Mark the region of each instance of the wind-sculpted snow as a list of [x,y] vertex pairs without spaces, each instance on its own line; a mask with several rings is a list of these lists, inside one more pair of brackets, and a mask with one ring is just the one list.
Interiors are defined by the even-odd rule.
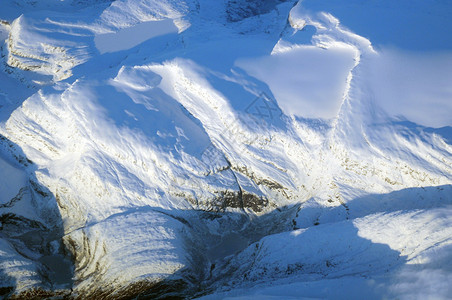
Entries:
[[[342,12],[332,0],[318,7],[309,1],[240,1],[149,1],[133,0],[99,1],[25,2],[20,10],[16,1],[9,1],[0,12],[0,36],[3,40],[0,81],[0,297],[63,297],[81,299],[157,298],[292,297],[348,298],[357,295],[379,298],[446,298],[450,293],[450,242],[452,163],[449,73],[450,48],[437,55],[385,48],[373,34],[361,36],[352,21],[347,29],[342,24]],[[413,15],[427,17],[419,10]],[[341,286],[348,290],[338,295]],[[362,7],[353,1],[350,7]]]
[[[191,25],[182,19],[189,11],[189,7],[184,2],[176,1],[115,1],[105,8],[104,3],[85,8],[79,8],[71,12],[70,7],[63,11],[59,11],[50,16],[43,12],[28,12],[18,17],[12,22],[6,46],[3,51],[8,58],[6,62],[9,66],[25,70],[32,70],[45,75],[51,75],[54,81],[60,81],[72,76],[72,69],[85,62],[97,52],[93,40],[96,35],[116,32],[121,29],[133,26],[142,22],[162,20],[166,19],[173,20],[177,28],[182,31]],[[73,8],[78,7],[75,3]]]

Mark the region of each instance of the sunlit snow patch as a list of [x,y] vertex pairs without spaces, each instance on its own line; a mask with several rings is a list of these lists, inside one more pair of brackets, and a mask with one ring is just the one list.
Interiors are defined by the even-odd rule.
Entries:
[[259,58],[255,58],[237,61],[237,65],[251,75],[264,82],[268,85],[275,96],[279,105],[285,113],[310,118],[333,118],[338,113],[346,85],[346,77],[354,65],[355,49],[342,43],[327,50],[312,46],[296,45],[282,52]]
[[111,33],[96,35],[94,39],[95,44],[100,53],[113,52],[130,49],[152,38],[172,33],[177,33],[178,29],[170,18],[162,21],[154,21],[144,22],[131,27],[122,29],[115,33]]
[[[325,20],[325,12],[337,19],[336,30],[321,32],[335,39],[341,39],[347,36],[346,40],[356,44],[357,35],[369,39],[378,54],[365,55],[360,62],[359,71],[353,74],[355,96],[363,91],[364,98],[371,99],[376,107],[383,110],[390,118],[401,118],[424,126],[437,128],[452,125],[451,108],[452,91],[450,83],[452,79],[452,68],[450,12],[450,4],[446,1],[411,1],[407,0],[395,1],[364,1],[351,0],[346,2],[337,0],[320,1],[306,0],[298,4],[291,12],[292,26],[300,24],[296,29],[303,28],[307,21],[319,21],[330,26]],[[362,54],[368,53],[365,48],[361,48]],[[351,32],[357,34],[351,41]],[[309,11],[310,17],[306,17],[305,13]],[[315,89],[317,85],[312,85],[311,90]],[[318,19],[312,19],[316,14]]]

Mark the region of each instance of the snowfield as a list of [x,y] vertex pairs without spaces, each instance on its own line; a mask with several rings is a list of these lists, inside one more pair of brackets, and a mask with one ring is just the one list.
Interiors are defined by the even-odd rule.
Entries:
[[64,0],[25,1],[7,0],[0,4],[0,298],[131,299],[135,298],[266,299],[450,299],[452,292],[452,40],[451,3],[437,0],[394,1],[236,0]]

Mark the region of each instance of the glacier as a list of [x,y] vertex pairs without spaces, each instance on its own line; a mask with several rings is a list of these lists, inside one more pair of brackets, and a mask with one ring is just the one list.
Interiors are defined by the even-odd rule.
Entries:
[[235,0],[53,0],[31,1],[7,0],[0,3],[0,298],[11,299],[195,299],[385,299],[449,299],[452,294],[452,109],[452,40],[451,3],[438,0],[393,1]]

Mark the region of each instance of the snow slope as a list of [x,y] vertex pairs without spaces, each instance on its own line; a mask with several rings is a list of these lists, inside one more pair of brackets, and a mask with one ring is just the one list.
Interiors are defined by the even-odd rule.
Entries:
[[[405,1],[398,3],[349,1],[345,6],[336,1],[244,1],[174,0],[48,1],[38,2],[8,1],[0,12],[0,36],[3,40],[0,92],[0,218],[0,296],[32,294],[78,298],[162,297],[251,298],[347,298],[369,295],[375,298],[447,298],[450,293],[450,230],[452,211],[452,124],[451,55],[448,14],[452,7],[445,1],[415,1],[413,8]],[[391,25],[399,19],[432,21],[431,35],[416,35],[417,45],[432,43],[432,47],[414,47],[409,40],[398,41]],[[376,20],[358,12],[375,9],[385,23],[375,25]],[[399,24],[401,34],[413,23],[409,21]]]

